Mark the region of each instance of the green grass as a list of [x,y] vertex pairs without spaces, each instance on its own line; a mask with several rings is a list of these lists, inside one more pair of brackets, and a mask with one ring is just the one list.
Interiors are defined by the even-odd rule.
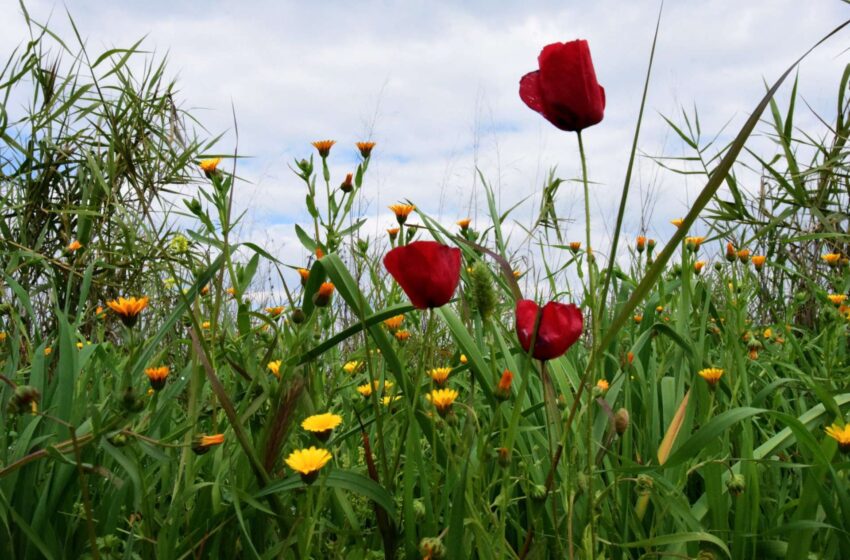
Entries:
[[[7,210],[0,224],[0,331],[0,558],[421,558],[643,558],[838,558],[850,547],[847,460],[823,427],[844,422],[850,402],[847,314],[826,297],[850,290],[850,266],[824,263],[823,253],[850,254],[846,235],[850,65],[839,78],[836,110],[825,138],[795,127],[796,81],[785,109],[773,97],[797,63],[769,87],[731,143],[721,148],[703,139],[696,114],[666,120],[694,154],[662,166],[703,177],[705,185],[680,227],[654,249],[639,251],[619,233],[641,130],[638,119],[611,254],[631,254],[628,267],[594,261],[582,248],[572,253],[557,227],[557,176],[548,177],[538,220],[527,236],[565,255],[565,269],[537,259],[541,281],[523,296],[544,302],[550,293],[566,293],[567,274],[580,278],[571,295],[594,320],[578,344],[544,368],[522,351],[514,331],[514,304],[524,294],[512,271],[520,268],[505,227],[517,208],[500,208],[481,170],[490,219],[471,232],[445,227],[423,212],[414,213],[393,244],[431,238],[461,248],[464,262],[456,300],[430,313],[415,310],[381,265],[389,241],[366,237],[354,202],[369,177],[369,157],[356,164],[351,193],[338,191],[325,158],[305,154],[292,168],[303,182],[310,221],[295,229],[311,260],[284,264],[258,246],[233,242],[232,190],[237,179],[223,168],[205,177],[196,165],[216,144],[193,131],[191,117],[174,106],[164,63],[141,52],[141,45],[94,54],[28,20],[33,40],[12,55],[0,74],[0,195]],[[293,450],[321,446],[334,456],[310,485],[283,462]],[[278,318],[249,297],[264,269],[279,272],[286,311]],[[447,384],[460,395],[444,417],[423,397],[433,388],[428,369],[453,367]],[[151,298],[136,327],[125,327],[114,312],[96,310],[119,295]],[[326,443],[300,428],[304,417],[328,410],[343,418]],[[767,191],[758,196],[736,174],[747,161],[763,170]],[[778,156],[750,151],[746,141],[758,129],[774,140]],[[768,258],[763,267],[724,255],[726,242]],[[162,391],[150,391],[145,368],[168,365],[169,379]],[[683,241],[699,218],[711,233],[696,251]],[[494,390],[505,368],[515,373],[510,395],[502,401]],[[402,313],[409,339],[400,341],[383,322]],[[327,280],[336,286],[330,306],[314,304],[314,296]],[[197,437],[223,433],[224,442],[197,454]],[[697,374],[708,366],[725,370],[715,389]],[[287,283],[295,267],[311,271],[305,285]],[[196,198],[182,201],[174,186],[196,184]],[[29,101],[19,116],[7,102],[23,93]],[[393,386],[363,397],[358,385]],[[349,374],[342,366],[350,360],[362,364]],[[266,366],[280,359],[278,377]],[[61,48],[59,65],[48,45]],[[694,262],[710,261],[698,274]]]

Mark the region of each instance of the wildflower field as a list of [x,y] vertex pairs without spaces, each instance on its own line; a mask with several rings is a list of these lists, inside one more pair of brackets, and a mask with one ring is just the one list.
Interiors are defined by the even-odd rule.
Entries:
[[[516,208],[501,208],[481,169],[487,217],[441,222],[406,199],[378,211],[394,225],[378,237],[366,234],[356,201],[383,146],[367,137],[355,145],[360,161],[341,177],[330,173],[339,142],[305,137],[303,155],[291,163],[293,188],[302,188],[308,220],[294,227],[307,258],[285,263],[263,247],[236,239],[242,214],[233,211],[233,191],[239,188],[239,159],[189,124],[163,62],[134,45],[98,52],[75,36],[59,38],[37,22],[27,19],[33,38],[0,65],[0,404],[0,558],[151,558],[542,559],[719,558],[850,558],[849,417],[850,221],[850,64],[835,80],[835,113],[820,116],[828,133],[816,136],[795,126],[797,60],[765,87],[744,125],[720,146],[689,112],[667,124],[693,151],[683,159],[704,187],[685,216],[671,215],[665,237],[622,230],[642,119],[637,120],[611,246],[592,247],[589,201],[593,172],[586,164],[585,142],[604,121],[606,99],[586,40],[549,44],[513,84],[531,119],[543,119],[576,141],[586,230],[579,240],[563,235],[556,196],[561,179],[550,175],[534,227],[525,232],[532,259],[506,231]],[[744,155],[757,163],[761,185],[745,185],[739,176]],[[756,131],[772,140],[775,152],[756,154],[746,143]],[[792,92],[786,106],[773,99],[779,89]],[[843,25],[821,39],[847,38]],[[26,98],[23,115],[6,102]],[[643,110],[647,90],[634,93]]]

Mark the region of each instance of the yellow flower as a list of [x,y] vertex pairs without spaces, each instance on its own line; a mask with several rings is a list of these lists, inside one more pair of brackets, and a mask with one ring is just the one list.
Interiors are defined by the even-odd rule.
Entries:
[[409,339],[410,335],[409,331],[405,329],[400,329],[402,330],[397,330],[394,334],[395,338],[400,342],[405,342]]
[[360,152],[363,158],[369,158],[372,150],[376,144],[375,142],[368,141],[370,142],[357,142],[356,145]]
[[768,339],[769,339],[772,337],[773,333],[772,334],[772,329],[768,327],[763,332],[763,338]]
[[322,414],[312,415],[304,420],[301,425],[303,429],[312,433],[321,441],[327,441],[333,429],[340,425],[342,421],[341,416],[330,413],[324,413]]
[[216,434],[214,435],[199,435],[194,438],[192,449],[196,454],[200,455],[206,453],[210,447],[222,444],[224,441],[224,434]]
[[286,307],[282,306],[276,306],[274,307],[269,307],[265,308],[266,313],[267,313],[273,317],[278,317],[282,314]]
[[438,413],[442,416],[445,416],[449,411],[453,402],[458,398],[459,392],[453,389],[435,389],[425,396],[437,409]]
[[361,366],[361,362],[357,361],[350,361],[343,364],[343,369],[346,373],[351,374],[355,373]]
[[236,297],[237,293],[236,289],[234,287],[230,287],[225,290],[225,292],[228,294],[233,297]]
[[137,298],[131,297],[127,299],[120,297],[118,299],[107,302],[107,306],[120,316],[123,323],[128,327],[133,327],[136,323],[139,315],[143,309],[147,306],[149,299],[148,297]]
[[679,226],[680,228],[683,223],[683,219],[679,218],[678,218],[671,220],[670,223],[678,228]]
[[5,341],[7,337],[7,333],[4,331],[0,331],[0,343],[1,343]]
[[82,349],[84,346],[83,342],[77,342],[76,345],[77,349]]
[[847,294],[830,294],[826,296],[833,305],[839,305],[845,302],[847,298]]
[[694,251],[698,250],[705,239],[705,237],[700,237],[697,236],[693,237],[685,237],[685,245],[689,250]]
[[73,240],[65,249],[69,252],[73,252],[78,250],[82,248],[84,246],[77,240]]
[[394,331],[398,330],[401,326],[404,320],[404,315],[397,315],[386,319],[383,322],[384,324],[389,330]]
[[207,330],[211,328],[211,324],[210,321],[203,321],[201,325],[202,329],[203,329]]
[[468,363],[468,358],[464,355],[466,354],[461,354],[459,358],[459,361],[464,365]]
[[389,206],[389,209],[394,213],[399,224],[404,224],[409,216],[415,209],[415,205],[397,203]]
[[162,366],[158,367],[145,368],[144,372],[148,378],[152,389],[155,391],[161,390],[165,385],[167,377],[169,374],[170,370],[168,366]]
[[604,392],[608,390],[609,388],[609,382],[605,379],[599,379],[596,384],[596,387],[600,390],[598,391]]
[[303,481],[308,484],[312,483],[316,479],[319,470],[327,464],[331,460],[332,456],[327,450],[314,447],[307,449],[302,449],[292,452],[285,461],[288,466],[295,471],[300,473]]
[[719,368],[706,368],[699,371],[698,373],[702,378],[706,380],[711,388],[714,388],[723,374],[724,374],[724,370]]
[[657,314],[663,313],[664,309],[663,306],[660,305],[656,307],[656,313],[659,313]]
[[[370,397],[373,391],[377,391],[382,388],[379,380],[375,380],[371,385],[367,383],[363,385],[358,386],[356,389],[362,396],[366,397]],[[390,389],[394,384],[392,381],[386,380],[383,385],[383,391]]]
[[515,279],[519,279],[522,275],[522,272],[517,270],[514,270],[513,273],[512,273]]
[[850,424],[841,427],[834,423],[833,425],[825,429],[826,434],[834,439],[838,442],[840,450],[844,453],[850,452]]
[[394,402],[395,402],[401,399],[401,396],[397,395],[393,396],[386,396],[381,399],[381,403],[385,406],[388,406]]
[[834,267],[839,265],[841,260],[841,255],[838,253],[829,253],[821,256],[822,260],[826,262],[829,265]]
[[336,142],[333,140],[323,140],[319,141],[312,142],[312,144],[317,150],[321,158],[327,158],[332,147]]
[[471,218],[466,218],[459,220],[456,222],[459,227],[463,230],[467,230],[468,229],[471,222]]
[[452,370],[452,367],[442,367],[438,368],[430,369],[429,374],[432,380],[439,385],[443,385],[446,381],[448,377]]
[[45,356],[49,356],[52,352],[52,348],[48,346],[49,347],[45,347],[43,352]]
[[218,166],[223,159],[219,157],[214,158],[206,159],[199,161],[199,166],[204,173],[209,176],[217,171]]
[[268,363],[267,367],[276,377],[280,378],[280,367],[282,364],[282,360],[275,360]]

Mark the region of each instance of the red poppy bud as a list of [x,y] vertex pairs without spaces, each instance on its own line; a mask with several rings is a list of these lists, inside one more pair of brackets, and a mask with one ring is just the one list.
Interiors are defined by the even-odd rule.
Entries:
[[[533,357],[542,360],[549,360],[562,355],[577,341],[583,331],[583,318],[581,310],[573,304],[563,304],[555,302],[549,302],[543,307],[533,350]],[[519,300],[516,306],[516,329],[518,338],[523,349],[528,352],[534,333],[534,328],[539,306],[532,300]]]
[[587,41],[583,39],[564,43],[555,43],[545,46],[538,57],[539,70],[527,74],[521,79],[519,92],[522,100],[532,109],[538,112],[559,129],[567,131],[579,131],[602,121],[605,105],[605,95],[604,88],[598,84]]
[[449,247],[433,241],[417,241],[407,245],[395,248],[384,257],[384,266],[399,284],[410,299],[414,306],[420,309],[439,307],[450,301],[460,280],[461,249]]

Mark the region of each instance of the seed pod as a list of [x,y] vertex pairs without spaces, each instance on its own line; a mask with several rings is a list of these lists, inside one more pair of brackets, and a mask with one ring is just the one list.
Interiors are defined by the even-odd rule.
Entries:
[[615,414],[614,418],[614,422],[615,430],[618,435],[622,435],[626,431],[629,426],[630,420],[628,410],[624,408],[619,408]]

